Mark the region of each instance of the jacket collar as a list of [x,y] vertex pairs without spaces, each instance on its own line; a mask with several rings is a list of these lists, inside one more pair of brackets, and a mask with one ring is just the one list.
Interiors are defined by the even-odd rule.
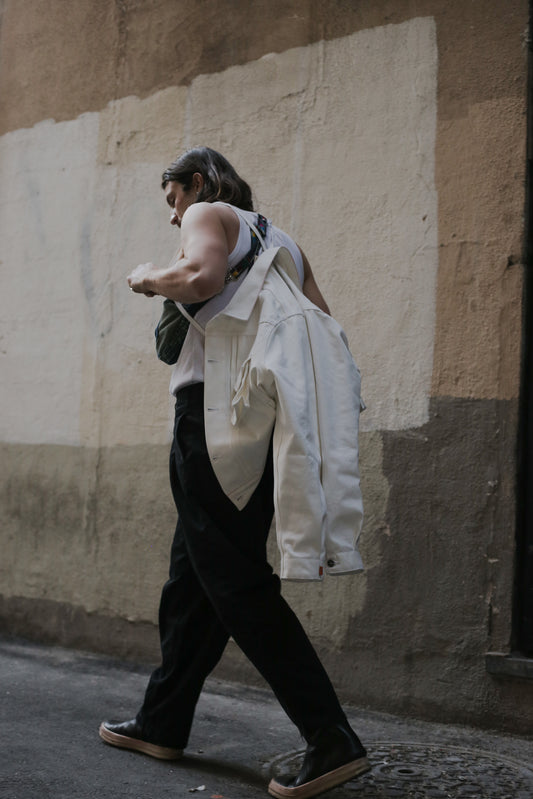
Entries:
[[266,250],[258,257],[242,284],[226,307],[216,317],[226,316],[247,321],[250,317],[269,270],[273,267],[283,270],[294,283],[299,287],[299,277],[295,263],[288,249],[284,247],[274,247]]

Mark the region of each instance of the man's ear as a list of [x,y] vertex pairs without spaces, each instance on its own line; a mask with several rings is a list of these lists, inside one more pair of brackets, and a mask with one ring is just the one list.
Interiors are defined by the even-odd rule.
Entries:
[[204,179],[201,173],[195,172],[192,177],[192,187],[195,193],[198,194],[201,192],[204,186]]

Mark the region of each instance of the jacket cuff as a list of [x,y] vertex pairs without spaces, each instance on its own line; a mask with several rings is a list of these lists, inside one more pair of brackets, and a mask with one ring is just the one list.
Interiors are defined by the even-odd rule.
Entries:
[[328,575],[338,575],[363,571],[364,567],[361,556],[357,550],[350,550],[350,551],[328,554],[325,565],[325,569]]
[[301,558],[284,555],[281,559],[280,572],[280,577],[284,580],[307,581],[319,581],[323,579],[324,570],[321,559],[315,558]]

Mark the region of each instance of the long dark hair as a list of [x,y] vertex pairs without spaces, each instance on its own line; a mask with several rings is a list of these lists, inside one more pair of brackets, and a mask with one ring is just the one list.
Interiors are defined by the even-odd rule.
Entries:
[[250,187],[238,174],[226,158],[216,151],[207,147],[196,147],[185,152],[165,170],[162,176],[162,189],[171,181],[176,181],[183,185],[185,190],[190,190],[194,173],[200,173],[204,180],[204,185],[195,202],[212,202],[219,201],[226,202],[245,210],[253,211],[252,193]]

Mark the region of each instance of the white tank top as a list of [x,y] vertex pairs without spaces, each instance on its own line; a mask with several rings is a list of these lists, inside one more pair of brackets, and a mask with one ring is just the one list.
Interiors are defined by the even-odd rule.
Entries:
[[[204,381],[204,336],[190,324],[182,350],[172,372],[170,384],[170,393],[176,395],[178,391],[186,386]],[[238,279],[227,284],[221,292],[211,299],[196,313],[195,318],[203,327],[228,304],[246,276],[247,270]],[[289,235],[274,226],[268,219],[265,240],[267,248],[282,246],[287,248],[295,261],[301,285],[303,285],[304,271],[302,255],[298,247]],[[236,245],[228,257],[228,269],[239,263],[251,248],[251,235],[249,227],[239,214],[245,216],[252,224],[257,225],[257,213],[240,210],[238,216],[240,224],[239,233]],[[230,208],[235,208],[227,203],[214,203],[225,205]]]

